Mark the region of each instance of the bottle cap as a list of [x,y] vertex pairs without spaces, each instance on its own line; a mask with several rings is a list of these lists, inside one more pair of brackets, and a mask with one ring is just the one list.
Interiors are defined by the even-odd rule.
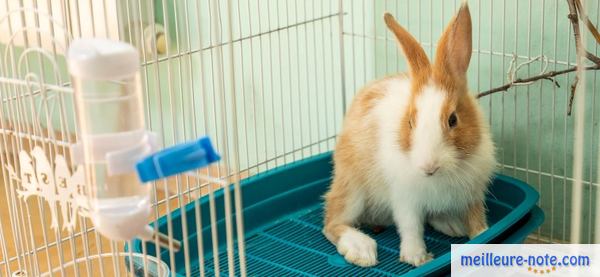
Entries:
[[138,51],[131,45],[123,42],[105,39],[93,38],[88,39],[76,39],[70,45],[67,55],[69,71],[73,76],[86,79],[95,80],[117,80],[131,76],[138,72],[140,67]]

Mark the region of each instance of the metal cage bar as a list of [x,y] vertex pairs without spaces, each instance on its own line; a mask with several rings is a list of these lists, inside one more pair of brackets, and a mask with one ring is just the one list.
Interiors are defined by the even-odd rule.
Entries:
[[[6,210],[0,218],[0,272],[7,276],[18,273],[55,276],[83,275],[120,276],[141,266],[145,276],[154,260],[151,253],[164,253],[161,257],[170,264],[170,270],[189,276],[251,275],[244,235],[243,208],[240,179],[334,149],[336,134],[354,95],[370,80],[402,71],[407,67],[393,37],[387,31],[380,17],[384,11],[392,12],[403,26],[416,36],[429,55],[434,55],[438,37],[460,2],[395,0],[375,1],[346,0],[306,1],[291,0],[233,1],[198,0],[56,1],[33,0],[29,1],[7,0],[0,7],[0,158],[2,176],[0,210]],[[44,159],[53,167],[59,156],[67,161],[69,173],[78,170],[70,162],[70,146],[77,141],[73,95],[64,56],[71,39],[96,36],[124,40],[140,49],[146,124],[161,136],[165,147],[206,134],[214,138],[225,162],[194,173],[215,178],[213,183],[191,176],[180,176],[152,183],[152,217],[156,232],[160,218],[166,221],[169,248],[160,249],[158,236],[151,247],[142,244],[141,265],[134,265],[133,242],[113,242],[101,236],[80,212],[67,211],[66,218],[76,218],[77,227],[71,231],[50,228],[54,211],[63,211],[64,205],[43,196],[22,197],[21,158]],[[540,191],[540,204],[548,219],[530,240],[553,243],[570,242],[592,243],[600,241],[600,220],[592,216],[600,212],[600,160],[600,130],[598,126],[597,74],[580,71],[556,78],[561,88],[548,82],[513,88],[479,101],[491,126],[501,172],[527,181]],[[539,10],[534,1],[471,1],[474,28],[473,59],[469,73],[470,87],[479,91],[505,83],[507,69],[524,67],[516,77],[535,74],[538,70],[559,70],[585,63],[572,44],[572,28],[564,17],[569,12],[566,1],[542,1]],[[579,81],[573,117],[568,117],[569,87],[576,75]],[[598,23],[600,0],[581,1],[591,20]],[[193,207],[193,216],[174,223],[173,211]],[[196,230],[211,230],[211,239],[188,240]],[[208,197],[210,218],[204,218],[199,198]],[[224,204],[224,227],[218,224],[216,206]],[[173,247],[176,239],[184,240],[182,253],[176,253]],[[202,250],[212,244],[212,253],[218,253],[221,242],[223,255],[208,255]],[[218,203],[215,194],[224,189],[224,203]],[[32,155],[37,145],[44,157]],[[587,51],[599,53],[597,45]],[[583,45],[590,45],[583,32]],[[58,215],[59,224],[66,220]]]

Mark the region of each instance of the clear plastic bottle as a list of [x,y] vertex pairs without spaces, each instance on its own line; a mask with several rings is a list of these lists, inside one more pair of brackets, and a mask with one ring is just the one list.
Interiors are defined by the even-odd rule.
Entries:
[[80,39],[72,42],[68,52],[68,63],[75,95],[79,133],[79,143],[73,150],[74,159],[84,163],[89,191],[91,218],[100,233],[114,240],[129,240],[137,236],[149,240],[152,236],[152,231],[147,225],[151,211],[149,186],[143,185],[136,174],[135,165],[138,160],[152,152],[155,142],[154,136],[146,130],[144,120],[141,84],[139,74],[139,62],[138,51],[132,46],[122,42],[100,39]]

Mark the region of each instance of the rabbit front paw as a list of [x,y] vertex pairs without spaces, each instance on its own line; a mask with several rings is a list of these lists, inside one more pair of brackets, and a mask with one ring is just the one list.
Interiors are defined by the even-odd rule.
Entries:
[[338,241],[337,248],[338,252],[350,263],[363,267],[369,267],[377,264],[377,245],[375,240],[364,234],[356,230],[348,230],[343,233]]
[[417,267],[430,261],[433,259],[433,254],[429,253],[423,248],[419,248],[403,247],[400,251],[400,261],[410,264]]

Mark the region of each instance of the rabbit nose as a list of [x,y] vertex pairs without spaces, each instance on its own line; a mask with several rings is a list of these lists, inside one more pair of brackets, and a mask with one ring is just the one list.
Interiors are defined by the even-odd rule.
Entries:
[[427,176],[432,176],[438,171],[440,167],[438,165],[434,164],[427,164],[427,165],[420,167]]

